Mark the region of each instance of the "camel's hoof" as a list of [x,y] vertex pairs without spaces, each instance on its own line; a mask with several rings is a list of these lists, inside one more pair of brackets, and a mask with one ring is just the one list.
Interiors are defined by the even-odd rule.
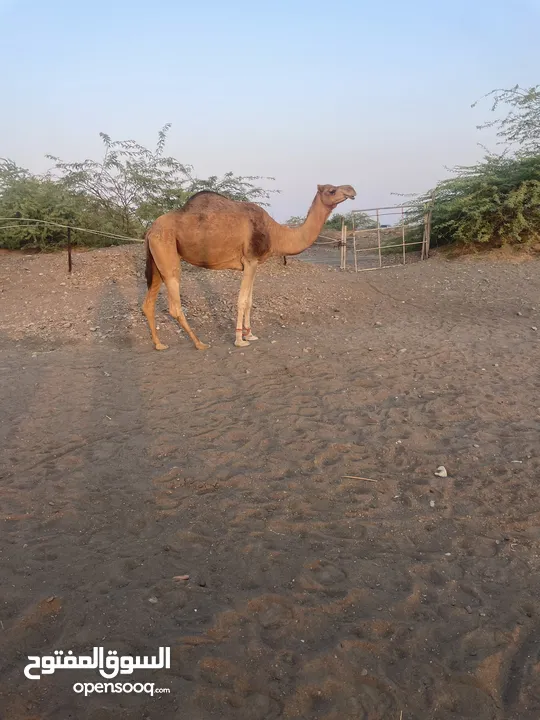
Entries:
[[236,340],[234,344],[238,347],[244,347],[249,346],[250,343],[248,341],[244,340]]
[[160,343],[158,343],[155,345],[155,349],[158,351],[160,351],[168,349],[168,346],[164,344]]
[[202,351],[206,350],[210,348],[210,345],[202,342],[201,342],[195,346],[197,349]]
[[258,337],[250,333],[250,334],[244,337],[244,340],[249,341],[255,341],[259,339]]

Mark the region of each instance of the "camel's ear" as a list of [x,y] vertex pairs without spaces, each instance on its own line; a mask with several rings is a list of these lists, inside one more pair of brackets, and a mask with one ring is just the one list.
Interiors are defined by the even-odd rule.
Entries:
[[324,186],[322,185],[317,185],[317,188],[318,192],[322,192],[324,190]]

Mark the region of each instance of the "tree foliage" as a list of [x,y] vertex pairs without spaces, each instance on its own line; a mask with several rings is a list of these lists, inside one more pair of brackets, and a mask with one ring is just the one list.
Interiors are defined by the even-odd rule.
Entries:
[[[132,140],[112,140],[106,133],[99,133],[105,147],[101,160],[86,159],[80,162],[66,162],[55,156],[46,155],[54,164],[52,170],[44,175],[34,175],[7,159],[0,159],[0,218],[20,216],[49,222],[86,228],[133,238],[140,238],[153,220],[163,213],[182,206],[191,195],[203,189],[213,190],[236,200],[248,200],[266,206],[272,193],[279,191],[258,186],[257,182],[274,178],[236,176],[230,171],[221,178],[215,175],[205,180],[193,177],[193,168],[164,153],[169,125],[165,125],[159,132],[155,148],[151,150]],[[14,248],[33,247],[44,249],[60,246],[66,242],[66,230],[51,225],[0,220],[0,247]],[[86,245],[117,244],[116,240],[77,231],[73,236],[73,242]]]
[[252,202],[264,207],[269,206],[270,193],[280,191],[265,189],[254,184],[254,182],[264,180],[274,180],[274,178],[257,176],[234,176],[232,172],[228,172],[221,179],[217,176],[212,176],[205,180],[193,180],[190,187],[189,196],[201,190],[208,190],[220,193],[234,200],[241,201]]
[[[454,170],[455,176],[438,184],[434,191],[431,237],[431,244],[437,246],[455,242],[465,245],[480,243],[497,247],[506,244],[526,244],[540,239],[540,156],[509,157],[488,155],[483,162],[471,167],[459,167]],[[415,203],[412,213],[418,216],[424,212],[425,204],[430,201],[430,194],[426,194]]]
[[[48,176],[37,177],[10,161],[0,160],[0,219],[0,234],[0,248],[17,249],[24,247],[47,249],[65,245],[66,241],[66,227],[57,227],[67,225],[99,229],[99,210],[88,198],[66,192],[63,187]],[[100,244],[94,235],[86,234],[77,235],[78,241],[87,244]],[[31,218],[34,220],[47,222],[28,222],[16,218]]]
[[376,227],[376,222],[364,213],[352,213],[351,212],[344,214],[334,213],[325,224],[325,228],[340,230],[344,221],[350,231],[354,225],[354,229],[367,229]]
[[475,166],[454,168],[452,177],[439,183],[435,188],[408,203],[407,219],[420,221],[425,213],[426,204],[432,202],[431,244],[437,246],[455,242],[465,245],[481,244],[496,247],[508,244],[527,244],[539,241],[540,235],[540,85],[526,90],[516,86],[509,90],[496,90],[489,94],[494,98],[492,111],[505,104],[510,107],[508,114],[479,127],[497,127],[497,135],[506,147],[500,155],[489,152]]
[[[501,139],[501,143],[511,146],[517,146],[519,154],[532,155],[540,154],[540,85],[534,86],[527,89],[515,84],[514,88],[493,90],[486,97],[492,97],[493,101],[491,109],[494,113],[500,106],[507,106],[511,109],[506,116],[490,121],[479,126],[479,129],[493,127],[497,128],[497,136]],[[474,102],[473,107],[478,104]]]
[[306,216],[291,216],[286,222],[285,224],[291,227],[295,227],[300,225],[304,223],[306,219]]
[[47,156],[54,163],[54,171],[60,185],[73,194],[93,198],[118,229],[126,235],[140,234],[141,228],[153,220],[158,214],[184,202],[187,195],[185,188],[190,183],[190,168],[163,154],[169,124],[159,131],[156,147],[152,152],[133,140],[113,141],[106,133],[99,133],[104,145],[104,155],[101,161],[87,159],[81,162],[67,163],[54,156]]
[[[344,221],[350,231],[354,225],[355,229],[367,229],[376,227],[376,223],[369,216],[364,213],[354,213],[354,219],[353,217],[353,213],[342,214],[338,213],[334,213],[327,221],[323,227],[327,229],[340,230]],[[305,220],[307,216],[291,216],[286,224],[292,226],[301,225]]]

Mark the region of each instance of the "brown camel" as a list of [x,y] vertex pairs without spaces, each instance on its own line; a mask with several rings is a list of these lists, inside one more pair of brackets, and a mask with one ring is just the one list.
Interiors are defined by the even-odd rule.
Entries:
[[181,307],[180,292],[180,263],[182,259],[193,265],[215,270],[231,269],[244,271],[239,294],[235,345],[243,348],[258,338],[251,333],[251,310],[254,278],[258,265],[273,256],[297,255],[313,245],[330,214],[340,202],[355,198],[356,192],[351,186],[320,185],[304,223],[294,228],[283,226],[273,220],[263,208],[253,203],[233,201],[217,193],[205,191],[196,194],[179,210],[163,214],[152,224],[146,235],[146,275],[148,290],[142,308],[149,325],[156,350],[166,349],[157,336],[155,320],[155,304],[162,280],[167,287],[169,312],[180,324],[199,350],[210,347],[199,340],[188,324]]

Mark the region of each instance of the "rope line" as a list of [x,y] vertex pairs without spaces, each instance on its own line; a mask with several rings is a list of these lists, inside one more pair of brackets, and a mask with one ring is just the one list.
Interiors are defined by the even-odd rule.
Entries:
[[[71,228],[71,229],[112,238],[115,239],[121,239],[133,242],[137,242],[141,243],[145,242],[144,238],[133,238],[116,234],[74,226],[70,226],[54,222],[29,218],[4,217],[0,217],[0,221],[14,221],[39,223],[56,227],[67,229]],[[0,226],[0,230],[18,227],[21,227],[18,225],[13,225],[9,226]]]

